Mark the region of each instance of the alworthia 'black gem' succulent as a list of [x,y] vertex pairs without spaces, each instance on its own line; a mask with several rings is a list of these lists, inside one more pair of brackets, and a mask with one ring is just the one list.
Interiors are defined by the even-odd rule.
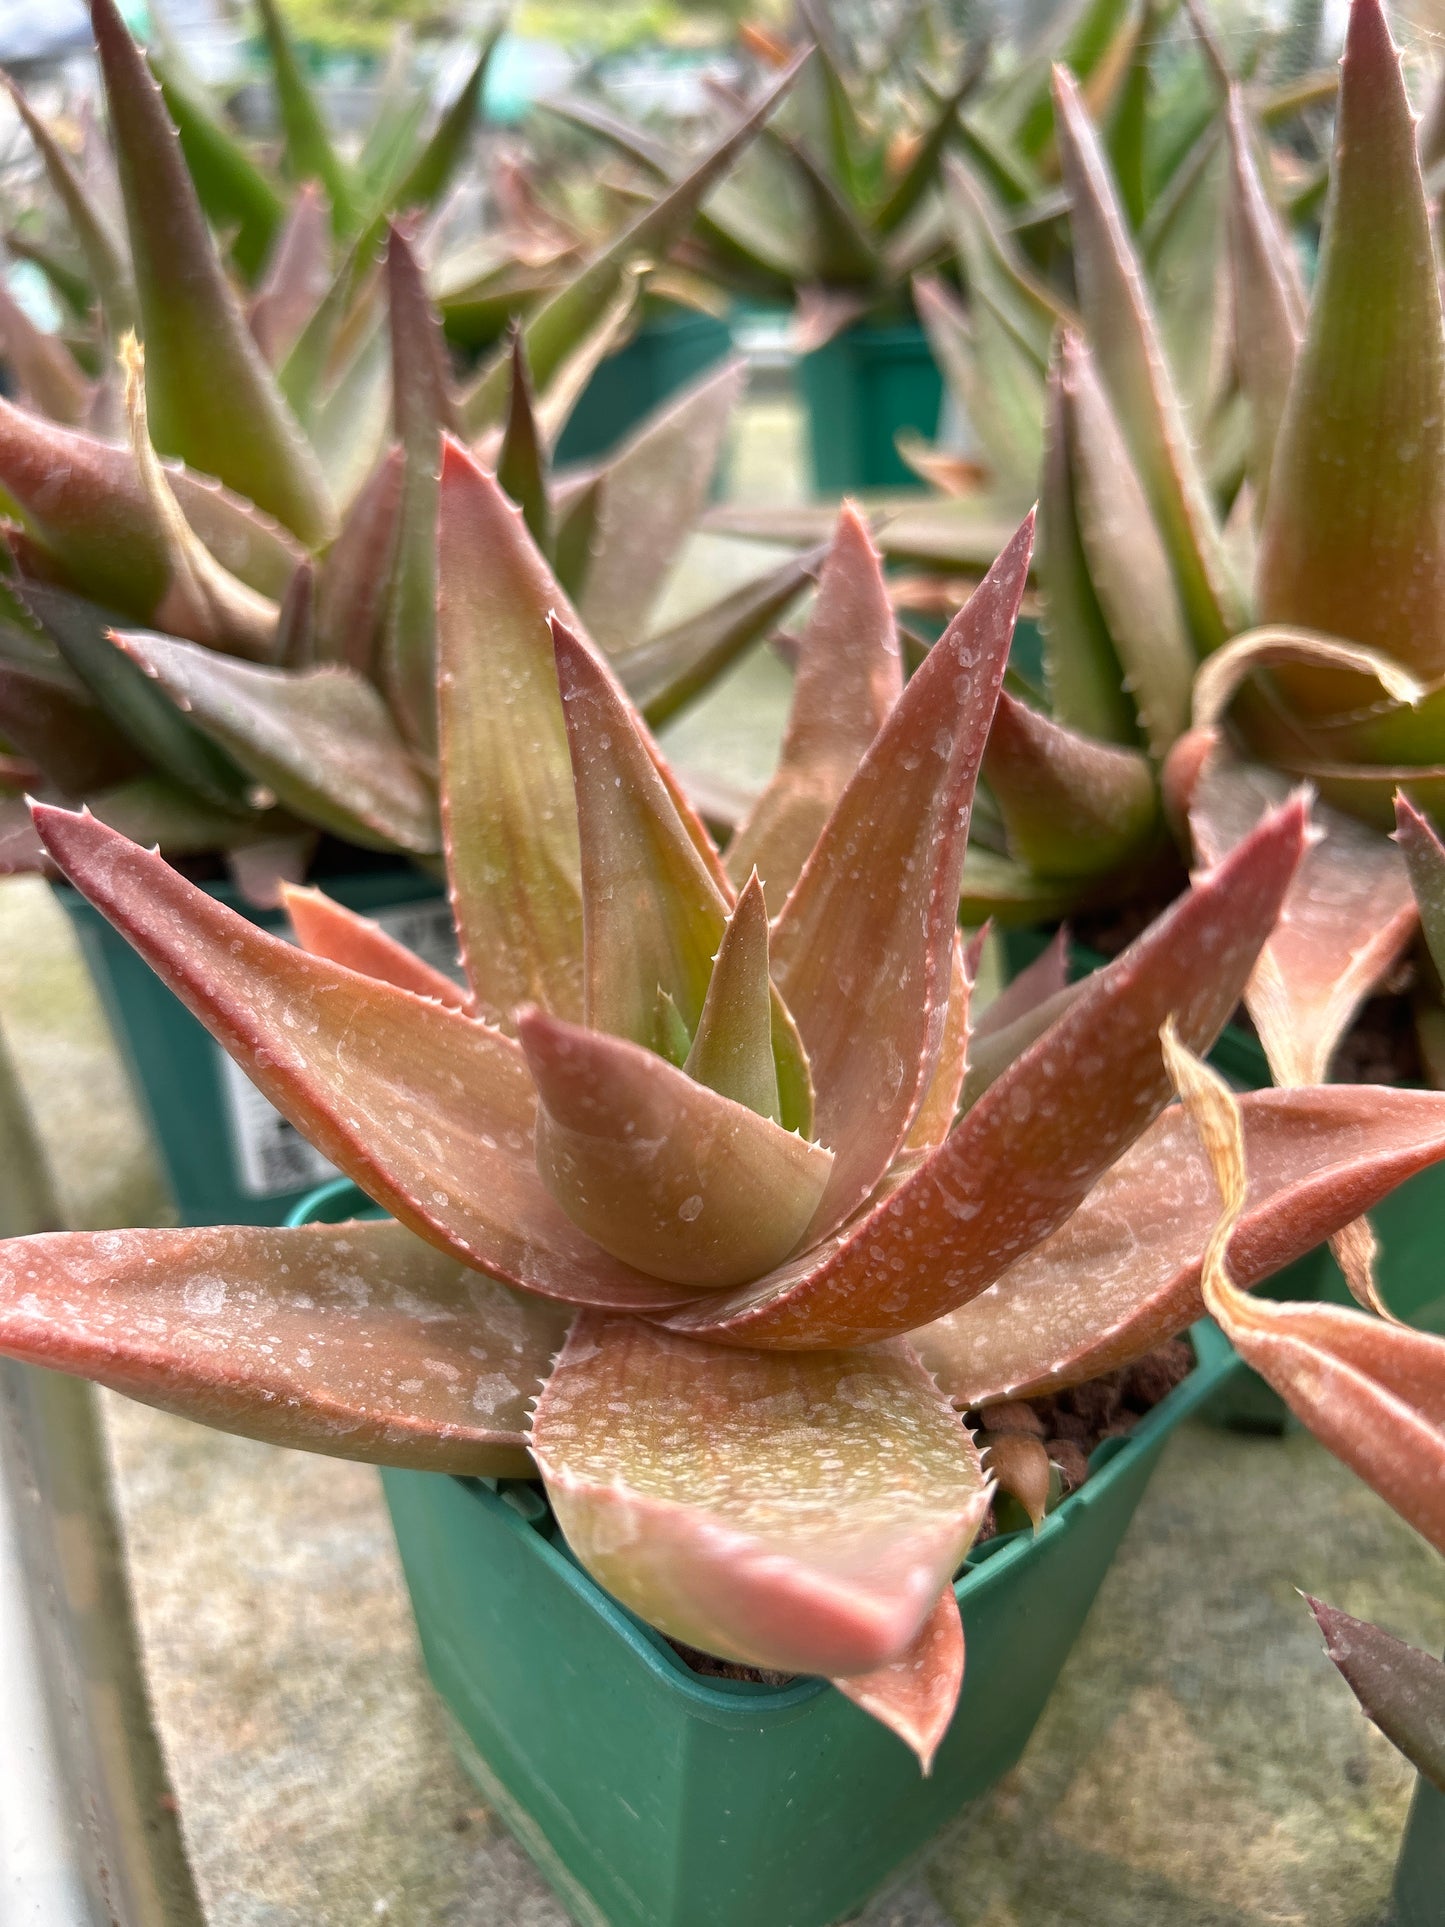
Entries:
[[[960,1112],[969,1054],[971,966],[955,921],[971,803],[1031,556],[1031,519],[907,683],[876,552],[852,509],[842,515],[805,634],[781,765],[729,858],[719,851],[495,479],[449,442],[439,483],[437,736],[446,860],[468,985],[464,993],[316,892],[292,893],[299,947],[260,932],[94,817],[38,805],[36,825],[54,861],[125,934],[277,1105],[395,1221],[38,1236],[0,1249],[0,1348],[238,1431],[325,1452],[461,1474],[540,1473],[571,1548],[607,1589],[670,1636],[741,1663],[826,1674],[929,1759],[956,1703],[964,1659],[952,1580],[988,1507],[992,1478],[959,1412],[1087,1377],[1148,1350],[1201,1312],[1201,1266],[1217,1209],[1209,1163],[1172,1094],[1159,1029],[1203,1051],[1230,1016],[1309,842],[1303,797],[1270,812],[1129,948],[1012,1055],[996,1030],[991,1082]],[[1249,1175],[1234,1251],[1249,1279],[1289,1262],[1445,1151],[1445,1095],[1329,1087],[1254,1094],[1241,1101]]]

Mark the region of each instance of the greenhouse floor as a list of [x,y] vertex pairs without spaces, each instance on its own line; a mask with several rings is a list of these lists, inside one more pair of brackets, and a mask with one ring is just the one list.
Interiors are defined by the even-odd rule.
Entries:
[[[1436,1651],[1445,1647],[1438,1559],[1305,1435],[1245,1438],[1192,1425],[1174,1438],[1040,1727],[1018,1768],[958,1821],[903,1883],[860,1918],[877,1927],[1365,1927],[1383,1914],[1411,1776],[1326,1664],[1299,1587]],[[564,1927],[565,1913],[450,1758],[439,1712],[428,1693],[375,1472],[220,1436],[107,1395],[103,1406],[147,1671],[187,1848],[212,1927]],[[144,1133],[64,918],[41,883],[0,883],[0,1018],[37,1112],[68,1223],[96,1227],[153,1220],[165,1206]],[[765,755],[787,682],[767,660],[725,690],[713,753]],[[787,428],[758,413],[736,471],[765,483],[785,472]]]

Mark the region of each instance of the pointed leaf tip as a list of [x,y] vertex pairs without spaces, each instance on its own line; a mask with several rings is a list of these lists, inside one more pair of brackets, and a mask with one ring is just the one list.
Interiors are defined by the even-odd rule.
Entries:
[[975,784],[1029,568],[1034,528],[1032,510],[985,578],[908,684],[838,800],[774,926],[775,980],[799,1027],[814,1079],[818,1136],[835,1149],[837,1163],[813,1233],[820,1237],[857,1209],[899,1151],[932,1075],[947,1021],[960,884]]
[[648,1275],[693,1289],[708,1290],[745,1283],[781,1262],[798,1243],[827,1181],[833,1155],[689,1076],[654,1050],[525,1009],[518,1016],[518,1034],[538,1093],[537,1160],[543,1183],[572,1221],[605,1250]]
[[847,1698],[884,1725],[915,1753],[924,1777],[930,1777],[937,1751],[952,1722],[962,1685],[965,1655],[963,1627],[954,1590],[950,1584],[941,1591],[937,1605],[913,1643],[891,1663],[870,1673],[834,1678],[831,1683]]

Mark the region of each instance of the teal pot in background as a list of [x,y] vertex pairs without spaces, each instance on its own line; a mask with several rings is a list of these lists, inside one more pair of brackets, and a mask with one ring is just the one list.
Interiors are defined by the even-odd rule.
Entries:
[[[1003,1534],[978,1547],[955,1582],[965,1627],[967,1666],[961,1706],[927,1780],[902,1744],[820,1679],[798,1679],[780,1688],[697,1675],[664,1639],[603,1592],[571,1557],[537,1485],[388,1470],[382,1476],[429,1674],[448,1711],[461,1760],[578,1921],[593,1927],[823,1927],[859,1906],[968,1801],[984,1793],[1022,1754],[1170,1433],[1239,1369],[1230,1349],[1211,1324],[1193,1330],[1198,1366],[1130,1435],[1098,1446],[1089,1479],[1038,1531]],[[336,1221],[376,1207],[344,1182],[318,1191],[292,1221]]]
[[[119,932],[78,891],[57,885],[56,894],[69,915],[154,1138],[179,1217],[183,1224],[278,1223],[334,1168],[273,1108]],[[455,952],[449,908],[438,884],[402,863],[391,867],[312,879],[344,905],[381,921],[390,933],[444,968],[454,968]],[[267,930],[282,932],[286,921],[280,911],[257,911],[229,885],[211,884],[206,893]]]
[[660,307],[646,319],[626,345],[599,365],[569,418],[554,454],[559,465],[592,461],[612,451],[648,413],[681,388],[694,381],[732,352],[732,334],[727,322],[711,315],[675,307]]
[[1445,1918],[1445,1794],[1421,1778],[1414,1794],[1398,1864],[1387,1927],[1440,1927]]
[[911,430],[932,442],[937,433],[943,397],[942,379],[922,328],[911,322],[887,327],[861,323],[842,331],[823,347],[797,360],[797,383],[805,411],[813,488],[816,494],[923,486],[898,455],[895,438],[900,430]]

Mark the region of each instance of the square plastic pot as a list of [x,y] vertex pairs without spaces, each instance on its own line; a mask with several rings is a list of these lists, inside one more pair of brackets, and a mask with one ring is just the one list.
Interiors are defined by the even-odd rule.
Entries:
[[[78,891],[60,884],[55,893],[69,915],[153,1136],[182,1224],[280,1223],[334,1168],[273,1108],[121,934]],[[408,867],[400,867],[315,879],[323,889],[354,910],[379,919],[395,936],[443,967],[454,953],[450,915],[438,884]],[[213,884],[206,894],[274,933],[286,927],[282,913],[257,910],[228,885]]]
[[1445,1795],[1421,1777],[1414,1793],[1396,1874],[1389,1920],[1393,1927],[1440,1927],[1445,1918]]
[[[962,1703],[928,1780],[903,1745],[824,1682],[805,1678],[779,1688],[697,1676],[660,1636],[617,1604],[573,1561],[536,1486],[386,1470],[382,1477],[429,1674],[448,1711],[461,1761],[577,1919],[594,1927],[822,1927],[860,1905],[968,1801],[984,1793],[1022,1754],[1170,1433],[1238,1369],[1232,1351],[1211,1324],[1193,1328],[1197,1368],[1124,1439],[1105,1441],[1092,1456],[1090,1480],[1033,1534],[1003,1534],[979,1548],[956,1581],[968,1655]],[[319,1190],[293,1221],[339,1221],[369,1207],[351,1184]]]
[[805,409],[814,492],[827,495],[853,490],[923,486],[897,453],[894,436],[907,428],[932,441],[937,432],[943,395],[942,380],[923,330],[915,323],[889,327],[860,324],[844,330],[825,346],[798,359],[797,380]]
[[648,413],[732,352],[732,336],[727,321],[691,310],[669,309],[648,318],[624,347],[603,361],[589,381],[560,438],[554,457],[559,464],[588,462],[612,451]]

